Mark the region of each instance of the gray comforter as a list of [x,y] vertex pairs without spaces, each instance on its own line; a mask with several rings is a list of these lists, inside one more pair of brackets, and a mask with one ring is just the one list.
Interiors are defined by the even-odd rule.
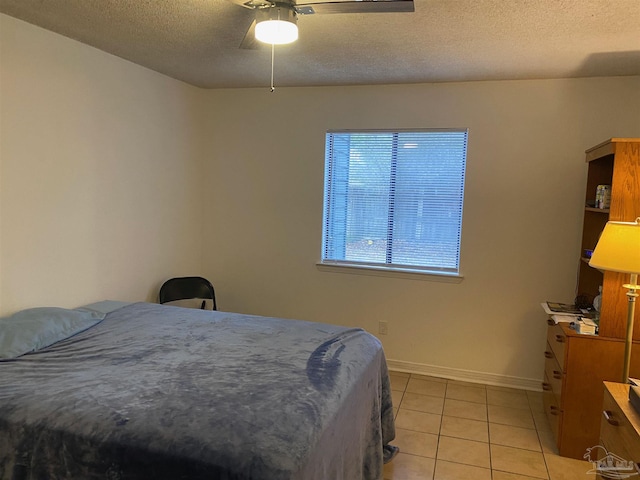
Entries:
[[40,351],[0,363],[0,479],[140,479],[254,479],[349,480],[382,478],[383,448],[395,435],[389,382],[384,354],[378,340],[364,331],[323,324],[138,303],[126,306],[108,314],[100,324]]

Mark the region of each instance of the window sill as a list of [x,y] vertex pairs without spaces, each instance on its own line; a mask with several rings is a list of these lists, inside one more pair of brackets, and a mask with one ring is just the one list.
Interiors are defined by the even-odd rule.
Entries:
[[447,283],[453,283],[457,284],[461,283],[464,277],[460,274],[440,273],[418,270],[391,268],[353,264],[331,264],[318,262],[316,265],[319,270],[325,272],[348,274],[381,276],[385,277],[400,278]]

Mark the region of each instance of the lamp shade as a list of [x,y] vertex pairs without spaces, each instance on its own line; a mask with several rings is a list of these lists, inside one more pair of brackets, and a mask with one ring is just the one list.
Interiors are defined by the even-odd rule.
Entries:
[[640,217],[638,217],[635,222],[622,222],[610,221],[606,224],[589,262],[590,266],[603,270],[635,274],[640,273]]
[[298,39],[298,35],[297,18],[295,10],[289,6],[274,7],[258,10],[256,18],[255,35],[256,39],[262,42],[277,45],[290,43]]

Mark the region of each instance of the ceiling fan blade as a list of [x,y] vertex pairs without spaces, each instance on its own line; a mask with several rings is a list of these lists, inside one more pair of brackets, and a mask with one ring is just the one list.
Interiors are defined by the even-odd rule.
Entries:
[[258,49],[261,44],[255,37],[256,20],[253,20],[242,41],[239,48],[244,49]]
[[354,1],[338,1],[303,4],[296,5],[296,12],[302,15],[311,14],[360,13],[374,13],[397,12],[415,12],[413,0],[356,0]]
[[250,9],[256,9],[269,7],[275,5],[274,1],[268,0],[229,0],[233,3],[240,6]]

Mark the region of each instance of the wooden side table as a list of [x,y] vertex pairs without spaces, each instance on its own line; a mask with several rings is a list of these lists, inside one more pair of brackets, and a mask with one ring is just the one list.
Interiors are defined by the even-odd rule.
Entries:
[[[600,468],[601,472],[597,477],[602,479],[615,478],[624,478],[605,475],[605,468],[612,468],[608,473],[625,475],[628,471],[629,478],[640,478],[640,413],[633,408],[629,400],[629,385],[610,382],[604,382],[605,389],[602,414],[600,437],[600,444],[607,452],[607,456]],[[630,469],[624,472],[625,465]]]

